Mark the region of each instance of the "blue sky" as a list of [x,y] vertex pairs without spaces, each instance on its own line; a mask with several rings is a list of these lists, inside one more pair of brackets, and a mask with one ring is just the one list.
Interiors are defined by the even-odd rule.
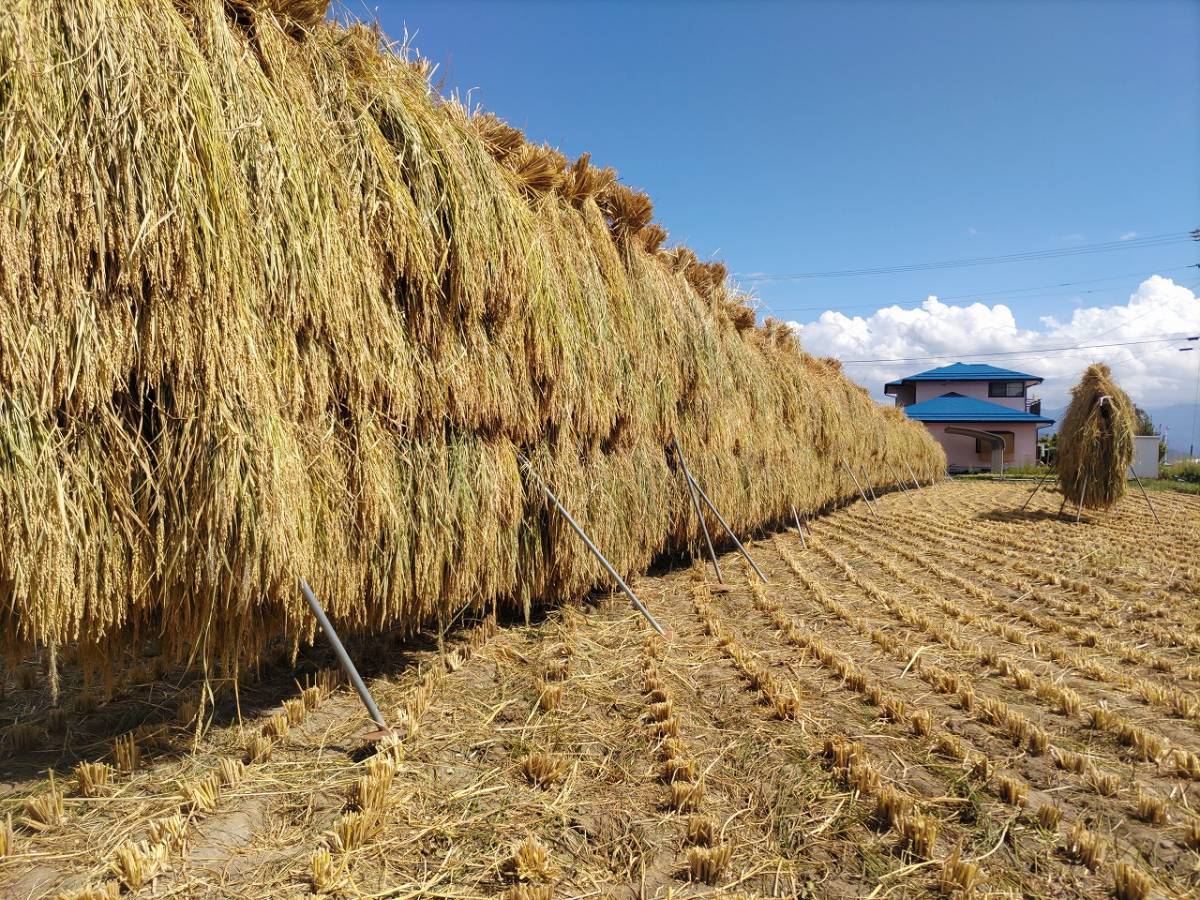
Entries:
[[[949,3],[825,3],[407,2],[346,9],[378,20],[392,37],[416,33],[411,43],[438,65],[446,85],[571,156],[586,150],[653,197],[658,219],[676,239],[744,274],[812,272],[996,255],[1184,232],[1200,225],[1200,2]],[[1076,309],[1124,304],[1150,274],[1159,273],[1190,287],[1200,281],[1198,243],[1178,242],[1067,258],[874,276],[758,282],[743,276],[771,313],[806,324],[828,309],[863,317],[892,302],[912,307],[929,295],[1009,306],[1017,329],[1042,329],[1041,315],[1068,320]],[[1006,291],[1104,278],[1087,285]]]

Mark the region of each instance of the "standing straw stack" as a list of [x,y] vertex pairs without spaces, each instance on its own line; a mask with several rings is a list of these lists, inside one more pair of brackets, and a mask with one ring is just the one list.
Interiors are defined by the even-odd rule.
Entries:
[[1061,488],[1066,499],[1087,508],[1108,509],[1126,494],[1128,473],[1134,453],[1135,418],[1133,404],[1112,379],[1108,365],[1098,363],[1088,367],[1080,381],[1072,390],[1072,400],[1065,414],[1059,431],[1057,472]]
[[698,547],[701,533],[669,449],[676,434],[698,479],[738,533],[851,498],[840,460],[883,487],[909,462],[924,481],[944,471],[944,455],[920,425],[876,404],[832,363],[807,356],[784,324],[760,325],[722,266],[665,244],[650,199],[583,157],[572,163],[497,119],[438,96],[427,66],[367,27],[330,24],[315,0],[22,0],[0,15],[0,638],[11,659],[42,645],[76,645],[85,668],[116,667],[151,640],[165,657],[232,666],[274,645],[312,640],[315,626],[296,585],[307,577],[339,632],[411,631],[466,608],[552,603],[605,583],[604,573],[523,476],[516,455],[523,453],[623,574],[644,570],[656,556]]

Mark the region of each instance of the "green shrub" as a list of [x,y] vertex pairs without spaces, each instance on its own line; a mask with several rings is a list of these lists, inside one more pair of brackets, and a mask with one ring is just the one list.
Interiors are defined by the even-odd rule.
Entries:
[[1200,485],[1200,462],[1192,461],[1185,461],[1168,465],[1160,466],[1159,478],[1163,479],[1181,481]]

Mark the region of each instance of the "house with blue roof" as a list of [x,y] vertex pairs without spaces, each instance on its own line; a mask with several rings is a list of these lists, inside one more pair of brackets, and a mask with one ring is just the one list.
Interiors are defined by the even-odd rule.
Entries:
[[1004,466],[1036,465],[1038,431],[1053,424],[1054,420],[1041,415],[1041,401],[1029,395],[1029,389],[1044,381],[1041,377],[985,364],[958,362],[913,375],[885,385],[885,391],[910,418],[923,422],[932,436],[944,447],[950,471],[968,471],[994,467],[994,461],[1002,456]]

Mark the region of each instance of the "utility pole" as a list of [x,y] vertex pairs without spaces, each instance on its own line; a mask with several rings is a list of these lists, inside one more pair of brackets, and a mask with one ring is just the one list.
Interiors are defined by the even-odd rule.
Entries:
[[[1198,353],[1197,360],[1196,385],[1193,406],[1193,416],[1188,455],[1190,461],[1195,459],[1195,448],[1197,417],[1197,411],[1200,406],[1200,353]],[[1179,352],[1192,352],[1197,351],[1195,347],[1179,348]],[[1200,341],[1200,335],[1186,338],[1190,342]]]

